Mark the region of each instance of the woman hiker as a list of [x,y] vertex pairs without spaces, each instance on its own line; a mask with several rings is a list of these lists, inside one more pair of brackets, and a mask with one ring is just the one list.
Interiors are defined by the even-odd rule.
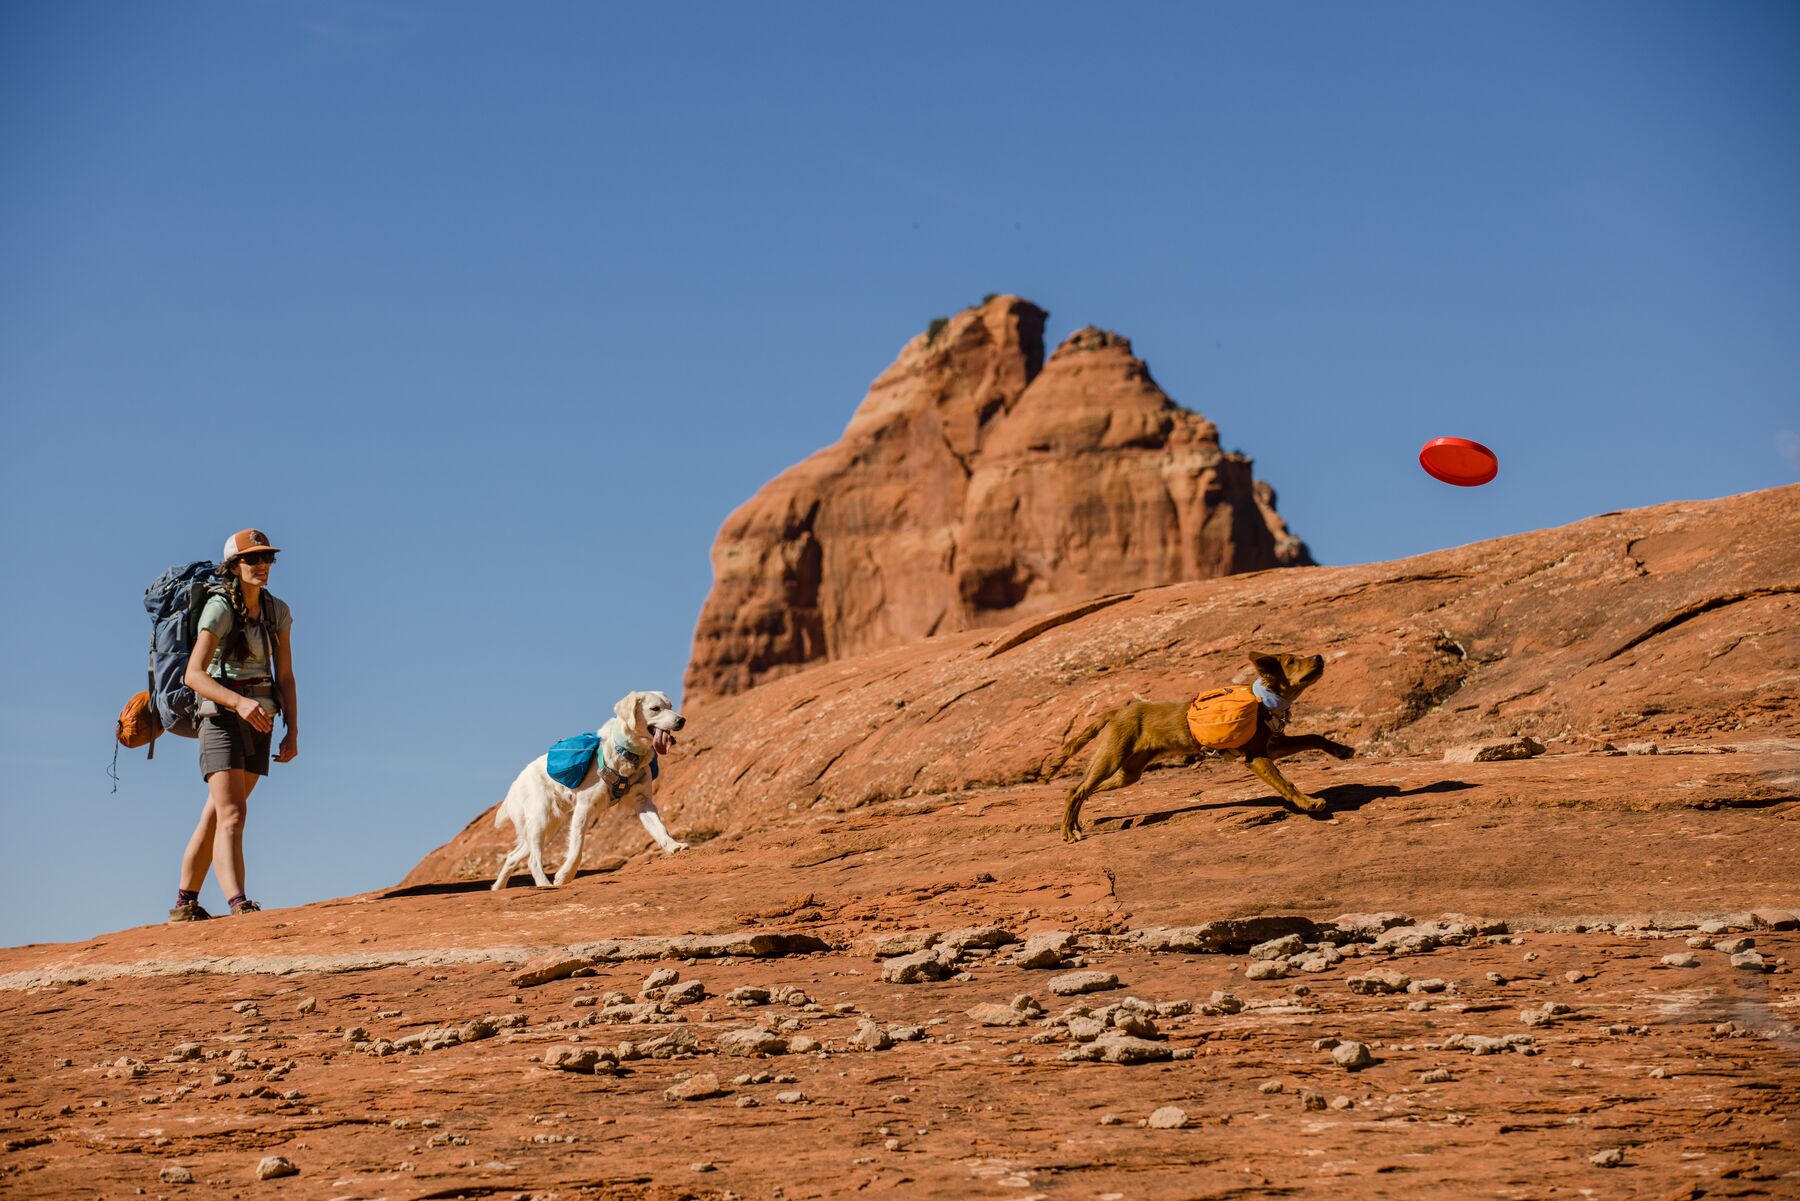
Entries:
[[275,714],[283,714],[285,733],[275,760],[286,763],[297,756],[297,703],[291,656],[291,614],[288,606],[266,590],[270,570],[278,551],[261,531],[246,528],[227,539],[217,571],[224,583],[223,592],[210,598],[204,607],[183,682],[198,696],[200,770],[209,790],[206,803],[183,857],[177,904],[169,913],[170,923],[211,918],[197,901],[209,867],[214,871],[234,915],[261,909],[245,893],[243,835],[248,799],[258,780],[267,774]]

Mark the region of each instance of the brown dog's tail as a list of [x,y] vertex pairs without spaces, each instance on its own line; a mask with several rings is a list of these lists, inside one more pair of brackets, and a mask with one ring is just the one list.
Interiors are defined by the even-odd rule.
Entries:
[[1099,733],[1110,717],[1109,712],[1097,718],[1088,726],[1063,744],[1056,756],[1042,771],[1040,777],[1046,779],[1053,777],[1060,771],[1070,758],[1078,752]]

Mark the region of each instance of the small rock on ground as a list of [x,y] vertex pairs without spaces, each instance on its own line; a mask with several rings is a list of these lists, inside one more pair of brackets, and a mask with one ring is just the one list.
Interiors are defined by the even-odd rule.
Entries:
[[664,1095],[666,1099],[673,1101],[693,1101],[720,1095],[723,1091],[717,1076],[711,1073],[700,1073],[677,1083],[665,1090]]
[[1058,995],[1068,996],[1119,988],[1119,981],[1115,974],[1106,972],[1091,970],[1072,972],[1054,977],[1049,981],[1049,990]]
[[1184,1110],[1175,1106],[1165,1106],[1154,1110],[1148,1119],[1148,1124],[1151,1128],[1162,1129],[1176,1129],[1184,1127],[1188,1124],[1188,1116]]
[[284,1157],[276,1155],[263,1158],[257,1166],[256,1175],[259,1180],[267,1180],[297,1175],[300,1171],[293,1163]]

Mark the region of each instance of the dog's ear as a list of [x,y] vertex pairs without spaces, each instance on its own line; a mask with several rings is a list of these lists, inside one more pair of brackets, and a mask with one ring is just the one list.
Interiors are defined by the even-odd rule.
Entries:
[[1287,684],[1287,676],[1283,668],[1278,655],[1261,651],[1252,651],[1248,656],[1248,661],[1270,686],[1279,687]]
[[641,693],[631,692],[619,700],[614,707],[615,715],[626,729],[633,729],[642,725],[641,706]]

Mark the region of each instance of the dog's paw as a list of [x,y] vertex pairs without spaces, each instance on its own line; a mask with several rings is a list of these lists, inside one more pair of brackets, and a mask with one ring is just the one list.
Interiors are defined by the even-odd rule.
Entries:
[[1328,752],[1338,760],[1348,760],[1354,758],[1357,752],[1354,748],[1337,742]]
[[689,842],[676,841],[665,846],[665,852],[669,854],[673,854],[690,848]]
[[1063,832],[1063,840],[1067,843],[1073,843],[1081,841],[1086,837],[1082,828],[1078,827],[1065,828]]

